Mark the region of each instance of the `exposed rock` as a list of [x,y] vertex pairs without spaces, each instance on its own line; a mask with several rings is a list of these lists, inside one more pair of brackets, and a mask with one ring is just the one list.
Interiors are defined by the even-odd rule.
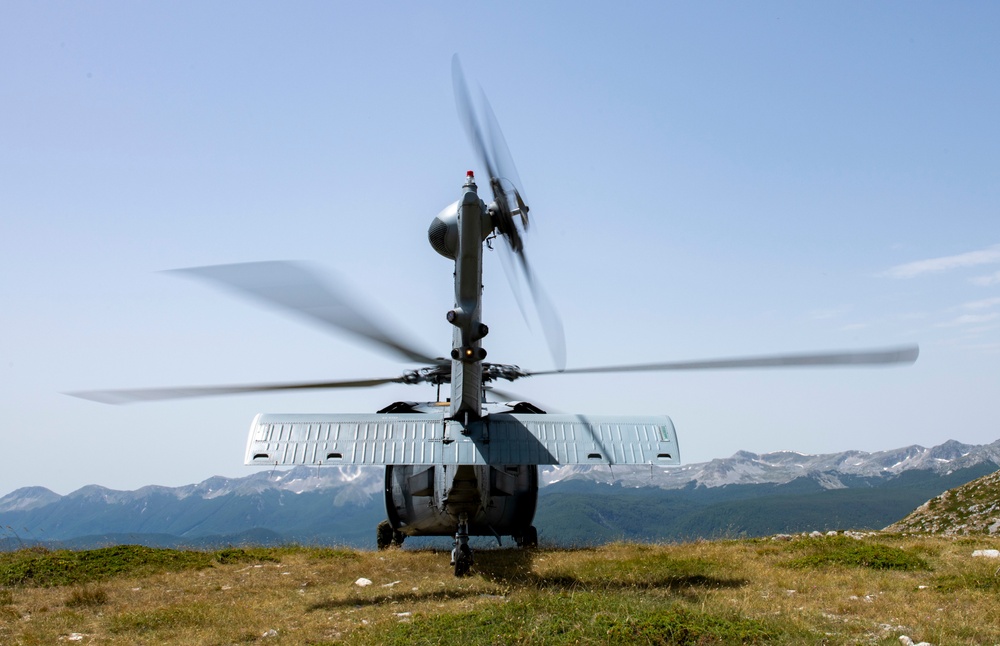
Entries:
[[1000,470],[942,494],[926,502],[905,518],[888,527],[883,531],[902,533],[920,533],[954,535],[996,535],[1000,529]]
[[994,549],[986,549],[982,550],[977,550],[973,551],[972,556],[975,557],[1000,558],[1000,550]]

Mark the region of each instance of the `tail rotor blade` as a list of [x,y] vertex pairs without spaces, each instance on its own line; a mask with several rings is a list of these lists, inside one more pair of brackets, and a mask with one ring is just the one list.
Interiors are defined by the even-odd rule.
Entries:
[[507,244],[502,244],[497,247],[498,256],[503,270],[514,297],[516,303],[524,321],[530,328],[530,322],[526,305],[525,305],[520,276],[519,261],[515,260],[514,253]]
[[[481,92],[482,111],[487,118],[486,129],[476,115],[477,112],[470,96],[458,55],[454,54],[452,60],[452,76],[457,110],[461,122],[476,152],[487,171],[490,187],[495,204],[500,211],[498,215],[498,227],[515,249],[520,249],[519,233],[506,223],[511,219],[511,204],[503,184],[504,170],[517,176],[510,155],[484,93]],[[497,156],[498,146],[504,151],[502,160]],[[507,168],[500,167],[502,162]],[[508,177],[508,183],[513,179]]]
[[458,54],[454,54],[452,60],[452,76],[457,112],[468,137],[491,179],[496,176],[495,170],[481,129],[475,115],[475,111],[465,80],[465,76],[461,66]]
[[[520,213],[523,225],[527,228],[527,213],[528,209],[523,199],[523,186],[517,171],[510,151],[491,106],[484,92],[482,92],[481,99],[485,124],[485,128],[488,138],[490,156],[495,168],[498,179],[510,185],[509,191],[514,198],[514,205]],[[504,189],[504,200],[509,210],[513,211],[510,197]]]
[[[490,103],[482,90],[480,98],[482,120],[477,119],[457,53],[452,60],[453,82],[459,116],[473,146],[485,165],[490,176],[490,184],[495,203],[490,207],[494,225],[510,251],[517,259],[518,269],[522,273],[530,291],[551,354],[558,371],[565,367],[566,357],[565,339],[561,320],[555,308],[531,270],[525,254],[523,237],[513,217],[515,212],[519,215],[523,228],[527,230],[529,208],[524,199],[519,177],[508,147]],[[519,288],[518,271],[511,271],[509,259],[501,252],[504,269],[521,312],[527,318]]]
[[565,336],[561,318],[538,279],[531,270],[526,256],[522,251],[518,256],[520,260],[550,352],[557,372],[565,371],[566,361],[566,351]]

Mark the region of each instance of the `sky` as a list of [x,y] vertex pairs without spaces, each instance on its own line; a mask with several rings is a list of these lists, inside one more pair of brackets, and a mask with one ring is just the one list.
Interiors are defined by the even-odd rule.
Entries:
[[[90,389],[391,377],[413,366],[297,319],[164,270],[258,260],[302,260],[352,290],[388,326],[437,354],[451,350],[452,265],[430,248],[425,233],[434,215],[459,197],[466,169],[482,174],[456,114],[449,65],[457,52],[470,79],[487,93],[519,171],[532,218],[525,249],[564,322],[569,367],[920,344],[920,358],[912,367],[540,376],[506,388],[555,412],[602,414],[668,414],[676,426],[685,464],[729,456],[738,450],[819,453],[1000,440],[1000,52],[1000,4],[983,2],[687,3],[581,4],[577,3],[95,2],[0,3],[0,409],[4,422],[0,495],[31,485],[65,494],[90,483],[123,490],[252,474],[242,463],[248,427],[257,412],[372,412],[395,400],[433,400],[433,387],[393,385],[368,390],[262,395],[108,406],[64,395]],[[521,316],[494,252],[484,260],[484,318],[490,359],[542,371],[553,367],[538,322]]]

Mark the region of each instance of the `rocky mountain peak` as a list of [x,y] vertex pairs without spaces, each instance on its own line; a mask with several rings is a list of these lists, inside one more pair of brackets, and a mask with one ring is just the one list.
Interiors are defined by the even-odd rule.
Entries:
[[0,498],[0,512],[19,511],[26,511],[45,506],[59,500],[61,496],[44,487],[36,486],[18,489]]

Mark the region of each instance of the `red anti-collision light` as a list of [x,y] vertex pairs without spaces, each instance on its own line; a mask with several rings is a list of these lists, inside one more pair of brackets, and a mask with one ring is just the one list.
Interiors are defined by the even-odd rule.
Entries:
[[468,178],[469,177],[473,177],[474,175],[474,174],[472,170],[468,170],[466,174]]

